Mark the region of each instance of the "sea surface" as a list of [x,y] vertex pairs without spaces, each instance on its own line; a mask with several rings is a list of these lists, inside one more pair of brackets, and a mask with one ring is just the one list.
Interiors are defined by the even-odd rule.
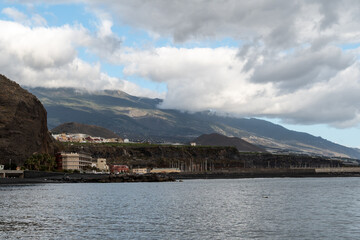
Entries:
[[30,185],[0,185],[0,239],[360,239],[360,178],[273,178],[269,179],[186,180],[182,182],[152,183],[105,183],[42,184]]

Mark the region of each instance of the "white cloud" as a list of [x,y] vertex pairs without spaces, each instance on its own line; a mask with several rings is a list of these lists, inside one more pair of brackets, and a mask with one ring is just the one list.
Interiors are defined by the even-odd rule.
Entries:
[[127,81],[117,78],[113,78],[101,72],[100,63],[89,63],[83,60],[78,57],[77,48],[80,47],[92,48],[94,42],[100,41],[80,25],[76,26],[65,25],[60,27],[32,27],[13,22],[0,20],[0,72],[20,84],[33,87],[66,87],[85,88],[89,90],[110,89],[114,89],[126,91],[131,94],[144,96],[159,97],[160,94],[151,91],[137,86]]
[[135,0],[130,1],[124,0],[113,1],[109,0],[92,0],[84,1],[96,10],[101,6],[116,17],[120,23],[130,25],[163,36],[170,36],[177,42],[200,39],[230,37],[243,41],[253,40],[257,39],[265,43],[267,47],[286,48],[306,42],[311,42],[325,35],[331,35],[343,41],[360,34],[358,13],[360,8],[359,2],[355,0],[329,1],[317,0],[313,1],[261,0],[246,1],[230,0],[221,1],[193,0],[170,1],[166,0],[151,1]]
[[[272,82],[282,89],[290,90],[291,91],[319,82],[325,83],[339,72],[345,69],[354,63],[355,59],[353,54],[343,52],[340,48],[332,46],[326,46],[318,49],[314,49],[310,47],[298,49],[291,53],[281,54],[268,54],[260,52],[250,53],[252,54],[242,58],[247,59],[251,59],[255,57],[262,58],[261,63],[253,64],[252,68],[251,68],[254,74],[250,81],[257,82]],[[250,56],[255,54],[257,56]]]
[[33,16],[29,17],[15,8],[9,7],[7,8],[2,9],[1,13],[4,14],[15,21],[16,22],[26,25],[42,26],[46,26],[48,21],[38,14],[33,14],[31,15]]
[[5,8],[0,12],[6,15],[14,20],[18,22],[26,22],[28,19],[28,17],[23,13],[14,8],[8,7],[9,8]]

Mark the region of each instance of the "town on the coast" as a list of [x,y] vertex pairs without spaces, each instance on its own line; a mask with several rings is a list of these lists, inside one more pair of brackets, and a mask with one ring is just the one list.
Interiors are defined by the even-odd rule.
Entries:
[[[72,152],[62,151],[57,153],[53,156],[47,155],[35,155],[27,159],[22,167],[10,163],[6,165],[0,165],[0,178],[18,177],[23,178],[24,176],[24,170],[33,170],[31,171],[47,170],[56,172],[73,173],[102,174],[111,174],[115,175],[124,174],[136,174],[140,175],[145,174],[157,174],[178,173],[182,171],[178,168],[171,167],[163,168],[133,167],[123,164],[108,164],[106,158],[93,158],[90,154],[83,151],[79,152]],[[91,143],[95,144],[106,143],[130,143],[128,139],[115,138],[109,139],[99,137],[95,137],[85,134],[80,133],[76,134],[69,134],[63,133],[61,134],[52,134],[55,140],[61,143]],[[35,158],[45,158],[45,162]]]
[[[179,176],[184,179],[191,178],[247,177],[296,176],[309,176],[329,174],[335,175],[360,174],[359,162],[353,160],[336,158],[328,158],[309,156],[282,155],[274,156],[269,153],[232,151],[237,148],[229,147],[219,147],[199,146],[196,142],[192,142],[185,146],[177,143],[165,145],[147,144],[131,142],[129,139],[96,137],[81,133],[71,134],[61,133],[51,135],[58,143],[67,147],[67,149],[57,152],[52,156],[48,154],[34,154],[26,160],[23,166],[16,166],[10,162],[8,165],[0,165],[0,178],[31,178],[45,176],[51,176],[48,171],[60,174],[66,174],[68,179],[71,174],[83,174],[81,178],[82,182],[85,175],[89,179],[95,180],[91,176],[122,176],[156,174],[169,174],[173,176]],[[148,148],[146,149],[171,148],[176,149],[175,151],[186,149],[196,149],[201,151],[206,150],[215,155],[224,150],[229,151],[233,154],[243,157],[235,162],[231,162],[231,160],[222,159],[224,156],[219,155],[217,161],[209,158],[209,156],[201,160],[189,156],[189,161],[185,161],[177,159],[165,159],[157,165],[150,164],[146,161],[139,161],[136,156],[127,164],[110,163],[103,155],[108,155],[113,158],[114,157],[105,150],[99,158],[99,153],[91,154],[88,149],[99,149],[106,148],[108,144],[116,144],[123,147],[125,152],[130,150]],[[38,172],[48,172],[44,175]]]

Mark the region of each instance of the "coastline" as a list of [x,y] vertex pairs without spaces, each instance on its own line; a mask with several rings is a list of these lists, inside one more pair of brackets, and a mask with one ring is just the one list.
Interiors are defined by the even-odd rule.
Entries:
[[244,173],[237,173],[203,173],[202,174],[196,173],[191,173],[171,174],[177,180],[203,179],[231,179],[252,178],[313,178],[336,177],[360,177],[360,173],[289,173],[291,172],[285,173],[266,173],[262,172]]
[[50,172],[44,172],[42,177],[42,172],[34,172],[34,174],[29,174],[36,177],[26,177],[26,173],[24,178],[0,178],[0,185],[13,184],[26,184],[49,183],[107,183],[134,182],[169,182],[176,180],[171,176],[163,174],[146,174],[142,175],[130,174],[119,174],[121,175],[105,174],[78,173],[72,174],[55,173],[52,176]]
[[360,171],[350,171],[350,168],[340,171],[328,171],[313,169],[244,169],[236,171],[223,172],[188,172],[164,174],[146,174],[142,175],[136,174],[123,174],[117,175],[107,174],[77,173],[73,174],[53,172],[40,172],[30,171],[26,173],[24,178],[0,178],[0,185],[23,184],[33,184],[56,183],[92,183],[137,182],[167,182],[183,180],[200,179],[229,179],[252,178],[299,178],[350,177],[360,177]]

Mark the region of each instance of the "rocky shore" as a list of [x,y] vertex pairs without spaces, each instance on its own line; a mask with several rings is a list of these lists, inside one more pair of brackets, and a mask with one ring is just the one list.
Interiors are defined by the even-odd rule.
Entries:
[[169,175],[157,174],[146,174],[142,175],[130,174],[122,174],[118,175],[108,174],[63,174],[55,173],[52,176],[51,173],[45,173],[42,177],[39,171],[34,174],[30,174],[33,176],[29,176],[22,178],[0,178],[0,184],[24,184],[47,183],[103,183],[126,182],[168,182],[175,181],[175,178]]
[[77,174],[75,175],[67,175],[60,179],[48,179],[50,180],[62,182],[83,183],[103,183],[126,182],[167,182],[176,181],[173,177],[168,175],[150,174],[139,175],[133,174],[124,174],[116,175],[110,174],[112,175],[104,174]]

